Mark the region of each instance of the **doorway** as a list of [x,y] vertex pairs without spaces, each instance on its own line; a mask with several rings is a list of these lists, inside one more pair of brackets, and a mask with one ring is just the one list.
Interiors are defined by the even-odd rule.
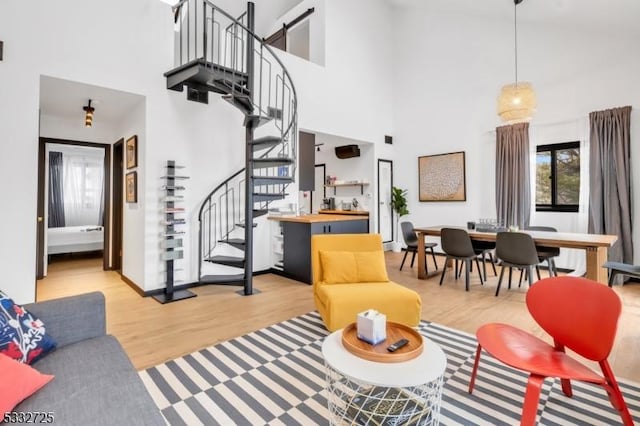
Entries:
[[36,255],[36,278],[41,279],[46,275],[48,261],[52,255],[64,255],[70,253],[88,253],[102,251],[102,270],[109,270],[110,234],[109,212],[110,208],[111,153],[110,145],[79,141],[48,138],[39,138],[38,170],[37,232]]
[[111,268],[116,271],[122,273],[122,257],[123,223],[124,196],[123,187],[124,163],[124,137],[113,145],[113,181],[112,198],[113,202],[112,219],[113,224],[112,233]]
[[392,242],[394,238],[393,229],[393,213],[391,203],[391,198],[393,183],[393,162],[390,160],[378,159],[377,175],[378,179],[377,185],[378,191],[377,195],[378,203],[378,209],[377,213],[378,221],[378,232],[382,235],[383,243]]
[[315,187],[311,194],[311,213],[318,213],[321,208],[323,201],[326,197],[326,189],[325,185],[326,179],[326,164],[316,164],[314,170],[315,171],[314,182]]

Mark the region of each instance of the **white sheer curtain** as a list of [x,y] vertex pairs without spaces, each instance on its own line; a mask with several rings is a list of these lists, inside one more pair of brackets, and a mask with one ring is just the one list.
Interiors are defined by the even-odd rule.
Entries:
[[77,148],[63,152],[63,181],[64,207],[66,226],[73,226],[96,225],[102,224],[104,171],[104,150],[92,148]]
[[[540,145],[576,141],[580,141],[580,185],[579,208],[578,213],[562,212],[536,212],[535,204],[536,204],[535,196],[532,197],[531,216],[530,225],[545,226],[551,226],[557,228],[559,232],[588,233],[589,174],[589,121],[587,117],[556,123],[532,125],[531,130],[530,157],[531,193],[535,195],[536,175],[536,146]],[[561,255],[556,261],[557,267],[572,269],[571,275],[582,276],[586,271],[586,254],[584,250],[570,249],[561,249]]]

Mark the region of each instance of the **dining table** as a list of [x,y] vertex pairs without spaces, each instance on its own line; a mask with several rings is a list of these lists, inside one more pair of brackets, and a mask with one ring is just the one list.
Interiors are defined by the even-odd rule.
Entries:
[[[608,270],[602,266],[607,262],[608,250],[617,240],[617,235],[554,232],[521,230],[531,236],[535,244],[539,246],[565,248],[586,250],[586,278],[605,284],[608,284]],[[418,240],[418,253],[425,253],[425,236],[435,236],[439,237],[443,228],[456,228],[466,230],[472,240],[496,242],[497,232],[483,232],[475,230],[469,230],[465,227],[458,226],[438,225],[440,226],[414,227]],[[425,262],[418,262],[418,279],[424,279],[428,278]]]

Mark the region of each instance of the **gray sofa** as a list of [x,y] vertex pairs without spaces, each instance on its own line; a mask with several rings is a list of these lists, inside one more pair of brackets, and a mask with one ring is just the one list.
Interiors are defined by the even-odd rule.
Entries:
[[55,375],[55,379],[16,407],[15,412],[53,412],[54,424],[67,425],[165,425],[166,423],[120,344],[115,337],[106,334],[105,300],[102,293],[96,292],[27,305],[24,307],[44,321],[47,332],[57,341],[57,349],[33,364],[34,368],[43,373]]

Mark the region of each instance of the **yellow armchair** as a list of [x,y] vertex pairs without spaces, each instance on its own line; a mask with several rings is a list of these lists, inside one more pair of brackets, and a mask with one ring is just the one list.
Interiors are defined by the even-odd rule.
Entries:
[[314,302],[328,330],[335,331],[355,321],[357,313],[372,308],[385,314],[388,321],[400,323],[410,326],[417,326],[420,320],[421,310],[421,299],[416,292],[390,281],[387,276],[381,236],[377,234],[323,234],[311,236],[311,252]]

